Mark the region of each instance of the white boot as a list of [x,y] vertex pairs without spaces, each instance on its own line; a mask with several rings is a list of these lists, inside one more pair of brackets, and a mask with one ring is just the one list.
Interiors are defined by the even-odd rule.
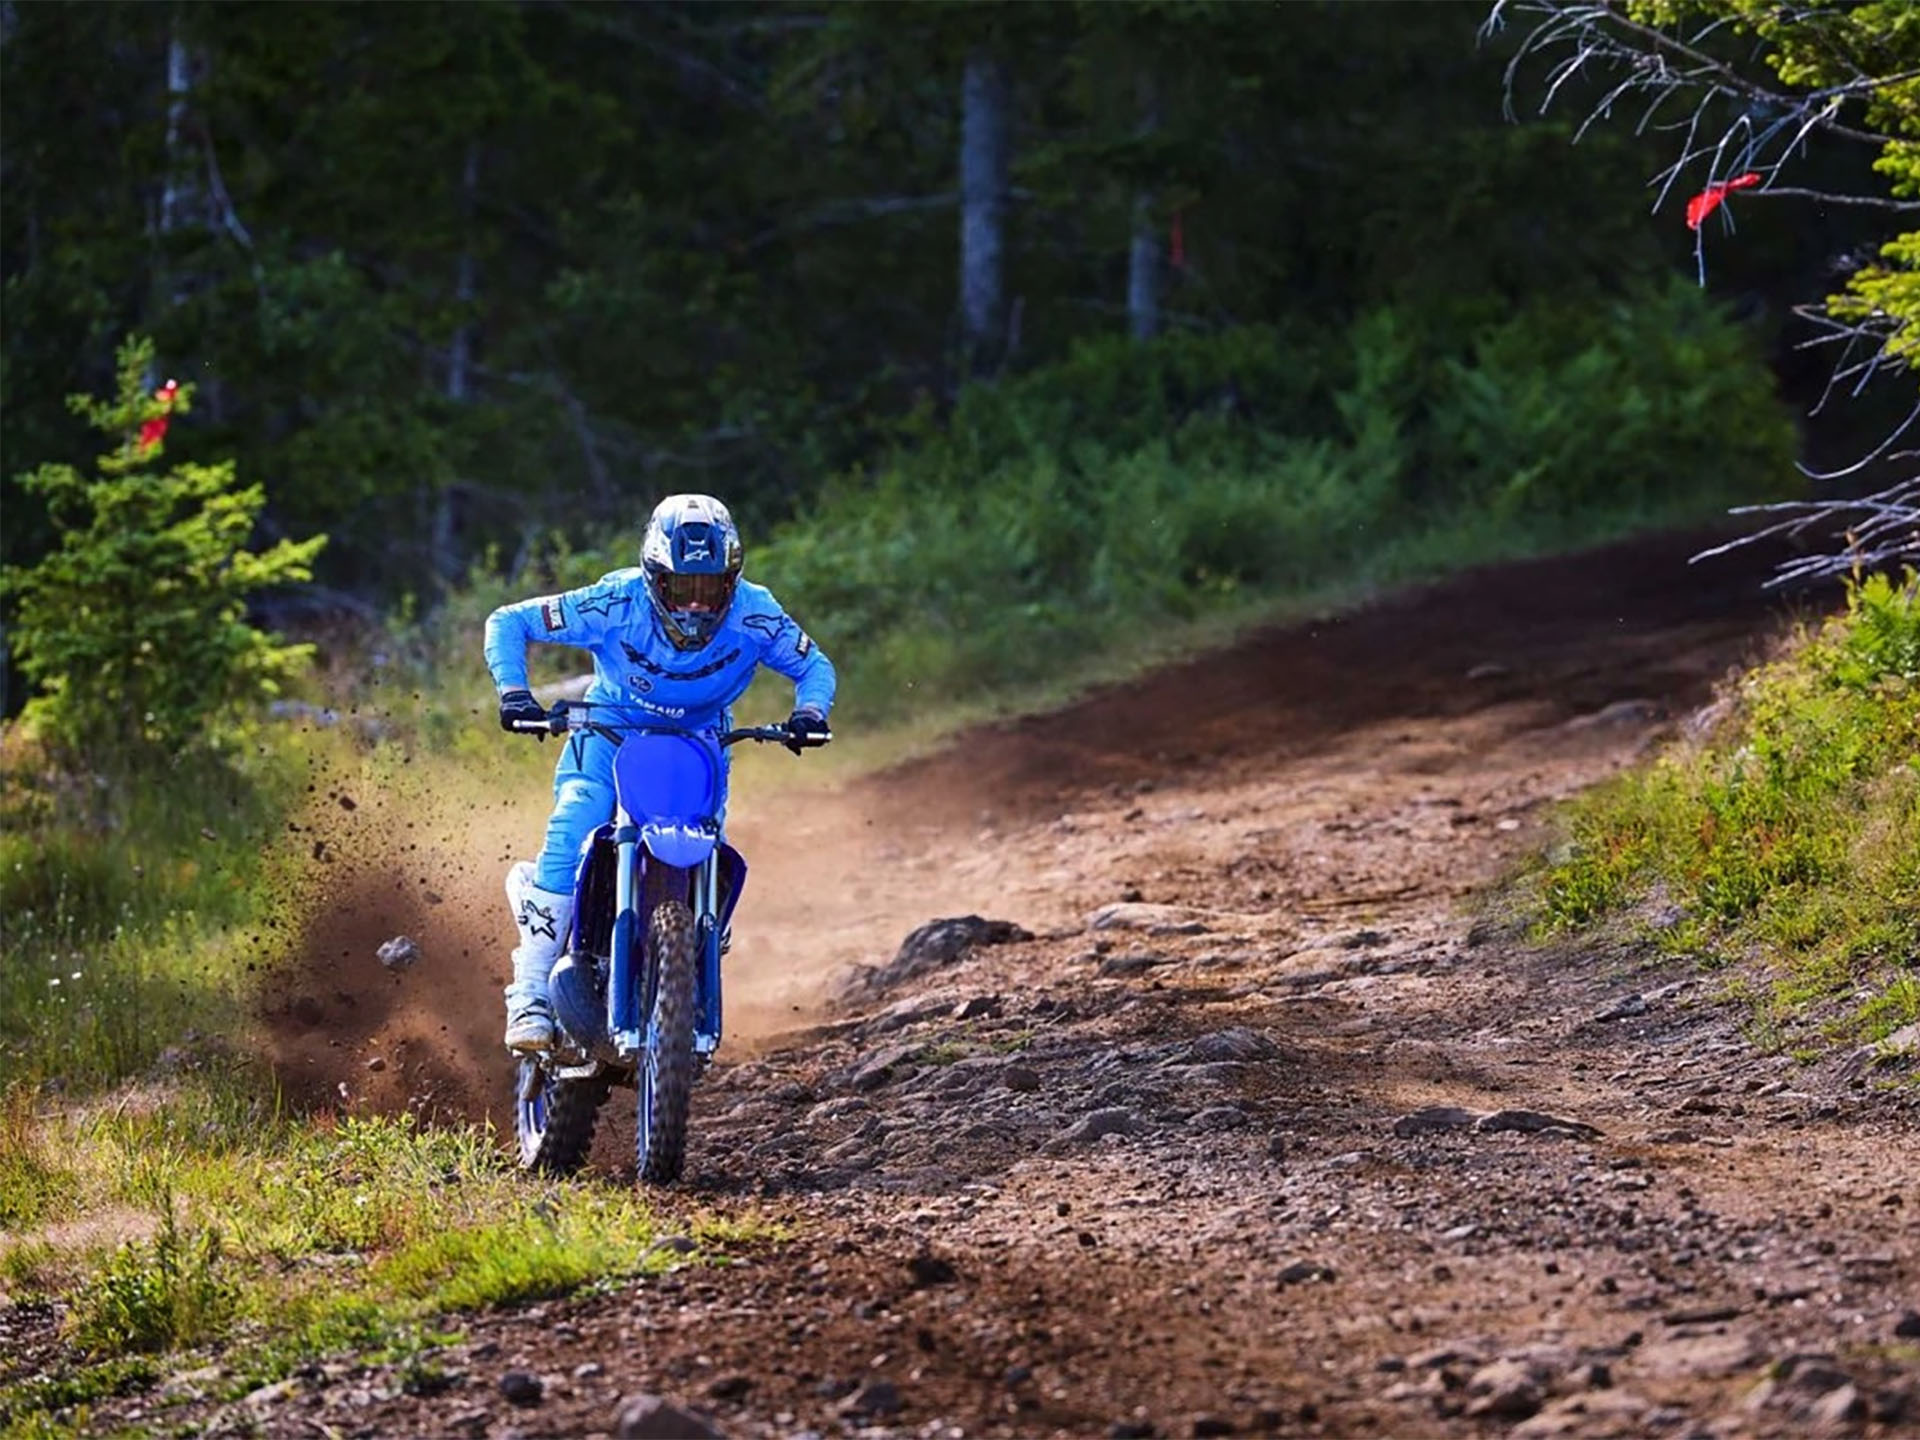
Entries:
[[575,901],[572,895],[545,891],[534,885],[535,865],[522,861],[511,867],[506,880],[506,891],[519,933],[519,943],[513,953],[513,982],[504,990],[507,1004],[506,1047],[521,1052],[545,1052],[553,1043],[553,1019],[548,996],[548,977],[567,940]]

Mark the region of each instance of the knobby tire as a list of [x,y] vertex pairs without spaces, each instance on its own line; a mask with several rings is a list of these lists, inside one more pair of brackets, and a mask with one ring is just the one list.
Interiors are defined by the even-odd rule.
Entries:
[[696,934],[692,911],[682,899],[662,900],[652,908],[648,926],[647,948],[653,981],[652,1014],[655,1049],[641,1063],[651,1066],[651,1112],[646,1105],[649,1075],[638,1076],[642,1104],[637,1142],[639,1179],[644,1183],[670,1184],[679,1178],[684,1164],[686,1133],[695,1065],[694,1046],[696,966]]
[[554,1176],[569,1176],[580,1169],[589,1154],[600,1107],[608,1095],[608,1084],[600,1079],[562,1080],[546,1078],[546,1125],[536,1141],[523,1132],[520,1136],[520,1168]]

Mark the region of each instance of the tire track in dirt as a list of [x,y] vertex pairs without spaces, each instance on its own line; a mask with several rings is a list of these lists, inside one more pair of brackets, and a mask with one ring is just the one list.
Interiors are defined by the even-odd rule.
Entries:
[[[266,1435],[611,1434],[620,1397],[655,1391],[704,1409],[731,1435],[993,1435],[1778,1436],[1915,1433],[1920,1256],[1910,1176],[1920,1172],[1912,1093],[1877,1094],[1859,1073],[1755,1053],[1701,974],[1583,945],[1540,950],[1461,904],[1547,837],[1550,805],[1644,753],[1780,624],[1755,587],[1765,557],[1711,573],[1684,569],[1691,538],[1668,539],[1465,577],[1334,621],[1290,628],[1044,715],[968,735],[946,751],[790,813],[742,811],[764,910],[741,921],[742,949],[776,955],[773,1017],[820,994],[820,966],[884,959],[903,930],[935,913],[972,909],[1021,921],[1037,938],[984,949],[716,1066],[699,1095],[685,1192],[662,1199],[668,1214],[752,1203],[789,1222],[794,1238],[729,1268],[474,1321],[447,1394],[409,1397],[384,1367],[341,1365],[246,1412]],[[547,1377],[538,1409],[515,1408],[493,1385],[507,1368]],[[614,1184],[631,1174],[618,1142],[596,1158]]]

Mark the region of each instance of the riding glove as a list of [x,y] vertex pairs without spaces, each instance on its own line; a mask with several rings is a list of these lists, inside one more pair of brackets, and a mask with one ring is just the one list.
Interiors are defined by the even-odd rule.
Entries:
[[549,716],[527,689],[512,689],[501,694],[499,700],[499,715],[502,729],[513,733],[517,724],[523,722],[546,722]]
[[823,717],[811,709],[802,708],[794,710],[786,724],[786,728],[794,738],[786,743],[786,747],[797,756],[806,747],[805,741],[807,737],[828,735],[830,731]]

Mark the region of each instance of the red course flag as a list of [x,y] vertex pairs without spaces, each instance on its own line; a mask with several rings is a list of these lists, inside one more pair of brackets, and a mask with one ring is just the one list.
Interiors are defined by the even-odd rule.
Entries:
[[155,393],[154,398],[166,407],[164,413],[143,422],[140,429],[138,443],[142,450],[150,449],[161,442],[166,435],[170,419],[170,413],[180,387],[176,381],[169,379]]
[[1686,221],[1689,229],[1697,231],[1709,215],[1724,202],[1732,191],[1754,187],[1761,182],[1762,176],[1755,172],[1746,172],[1727,181],[1710,184],[1687,202]]

